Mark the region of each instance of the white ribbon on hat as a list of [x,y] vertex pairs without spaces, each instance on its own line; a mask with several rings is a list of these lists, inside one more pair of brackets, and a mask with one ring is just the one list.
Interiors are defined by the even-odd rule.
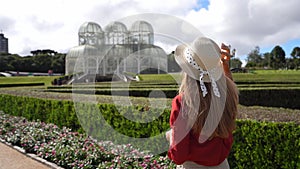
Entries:
[[[199,80],[200,82],[200,86],[202,93],[203,97],[205,97],[208,92],[203,80],[204,75],[208,75],[210,79],[212,84],[213,90],[215,96],[220,97],[220,93],[215,80],[210,74],[209,71],[206,71],[201,68],[195,61],[193,57],[193,53],[190,48],[186,48],[184,52],[184,55],[187,62],[196,69],[200,72],[200,76]],[[214,71],[214,69],[210,70],[213,71]]]

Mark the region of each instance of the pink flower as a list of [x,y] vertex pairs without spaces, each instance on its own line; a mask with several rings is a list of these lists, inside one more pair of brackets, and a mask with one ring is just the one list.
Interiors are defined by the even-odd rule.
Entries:
[[56,154],[56,152],[53,148],[52,153],[52,155],[55,156]]

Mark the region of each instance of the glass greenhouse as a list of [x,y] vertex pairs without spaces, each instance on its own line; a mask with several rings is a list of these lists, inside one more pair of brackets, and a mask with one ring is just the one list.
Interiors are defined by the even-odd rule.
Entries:
[[145,21],[137,21],[132,24],[129,30],[127,28],[123,23],[115,21],[109,24],[103,29],[101,28],[99,24],[92,22],[83,23],[80,27],[78,33],[79,41],[79,45],[70,49],[66,57],[66,75],[70,75],[78,73],[82,73],[86,75],[109,76],[116,74],[121,74],[124,72],[130,72],[138,74],[143,73],[153,73],[153,69],[155,73],[163,73],[167,72],[167,55],[163,49],[154,45],[154,33],[151,24]]

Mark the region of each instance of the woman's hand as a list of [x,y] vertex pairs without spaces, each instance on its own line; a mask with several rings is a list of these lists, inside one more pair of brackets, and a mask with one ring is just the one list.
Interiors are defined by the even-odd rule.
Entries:
[[230,49],[228,46],[222,43],[221,46],[221,60],[224,62],[229,62],[230,58],[231,58]]
[[226,45],[222,43],[221,46],[221,58],[223,66],[223,69],[225,74],[229,79],[233,80],[232,75],[230,69],[230,67],[229,62],[231,57],[230,50],[229,46]]
[[172,143],[172,129],[170,129],[170,130],[166,132],[166,138],[169,142],[170,146]]

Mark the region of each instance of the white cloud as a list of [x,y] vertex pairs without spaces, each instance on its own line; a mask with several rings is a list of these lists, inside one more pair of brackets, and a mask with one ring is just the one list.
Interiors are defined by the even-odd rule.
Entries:
[[300,21],[298,7],[300,5],[300,1],[296,0],[282,1],[276,0],[276,3],[272,0],[250,0],[246,1],[226,0],[211,0],[208,10],[203,9],[198,11],[191,11],[184,16],[189,22],[193,23],[205,34],[221,42],[230,43],[233,47],[237,48],[237,55],[245,55],[258,44],[261,47],[273,45],[282,44],[292,39],[300,39]]
[[[29,54],[30,50],[34,50],[42,48],[48,48],[65,53],[70,48],[78,44],[77,33],[81,24],[87,21],[93,21],[99,23],[103,29],[110,22],[131,15],[143,13],[162,13],[175,16],[187,21],[197,28],[205,35],[214,39],[219,43],[224,42],[233,46],[237,51],[237,56],[244,56],[257,45],[261,47],[283,44],[290,40],[296,39],[300,39],[300,19],[298,9],[300,5],[300,0],[281,1],[277,0],[244,0],[240,1],[232,0],[211,0],[207,9],[203,8],[196,11],[201,5],[197,4],[197,0],[190,1],[180,0],[105,0],[80,0],[76,1],[68,0],[28,0],[24,1],[14,0],[5,1],[1,2],[0,21],[0,28],[9,39],[10,52],[25,55]],[[170,21],[160,22],[157,17],[154,29],[164,32],[169,31],[171,35],[176,33],[179,30]],[[175,44],[168,44],[169,48]],[[158,28],[161,24],[164,28]]]

